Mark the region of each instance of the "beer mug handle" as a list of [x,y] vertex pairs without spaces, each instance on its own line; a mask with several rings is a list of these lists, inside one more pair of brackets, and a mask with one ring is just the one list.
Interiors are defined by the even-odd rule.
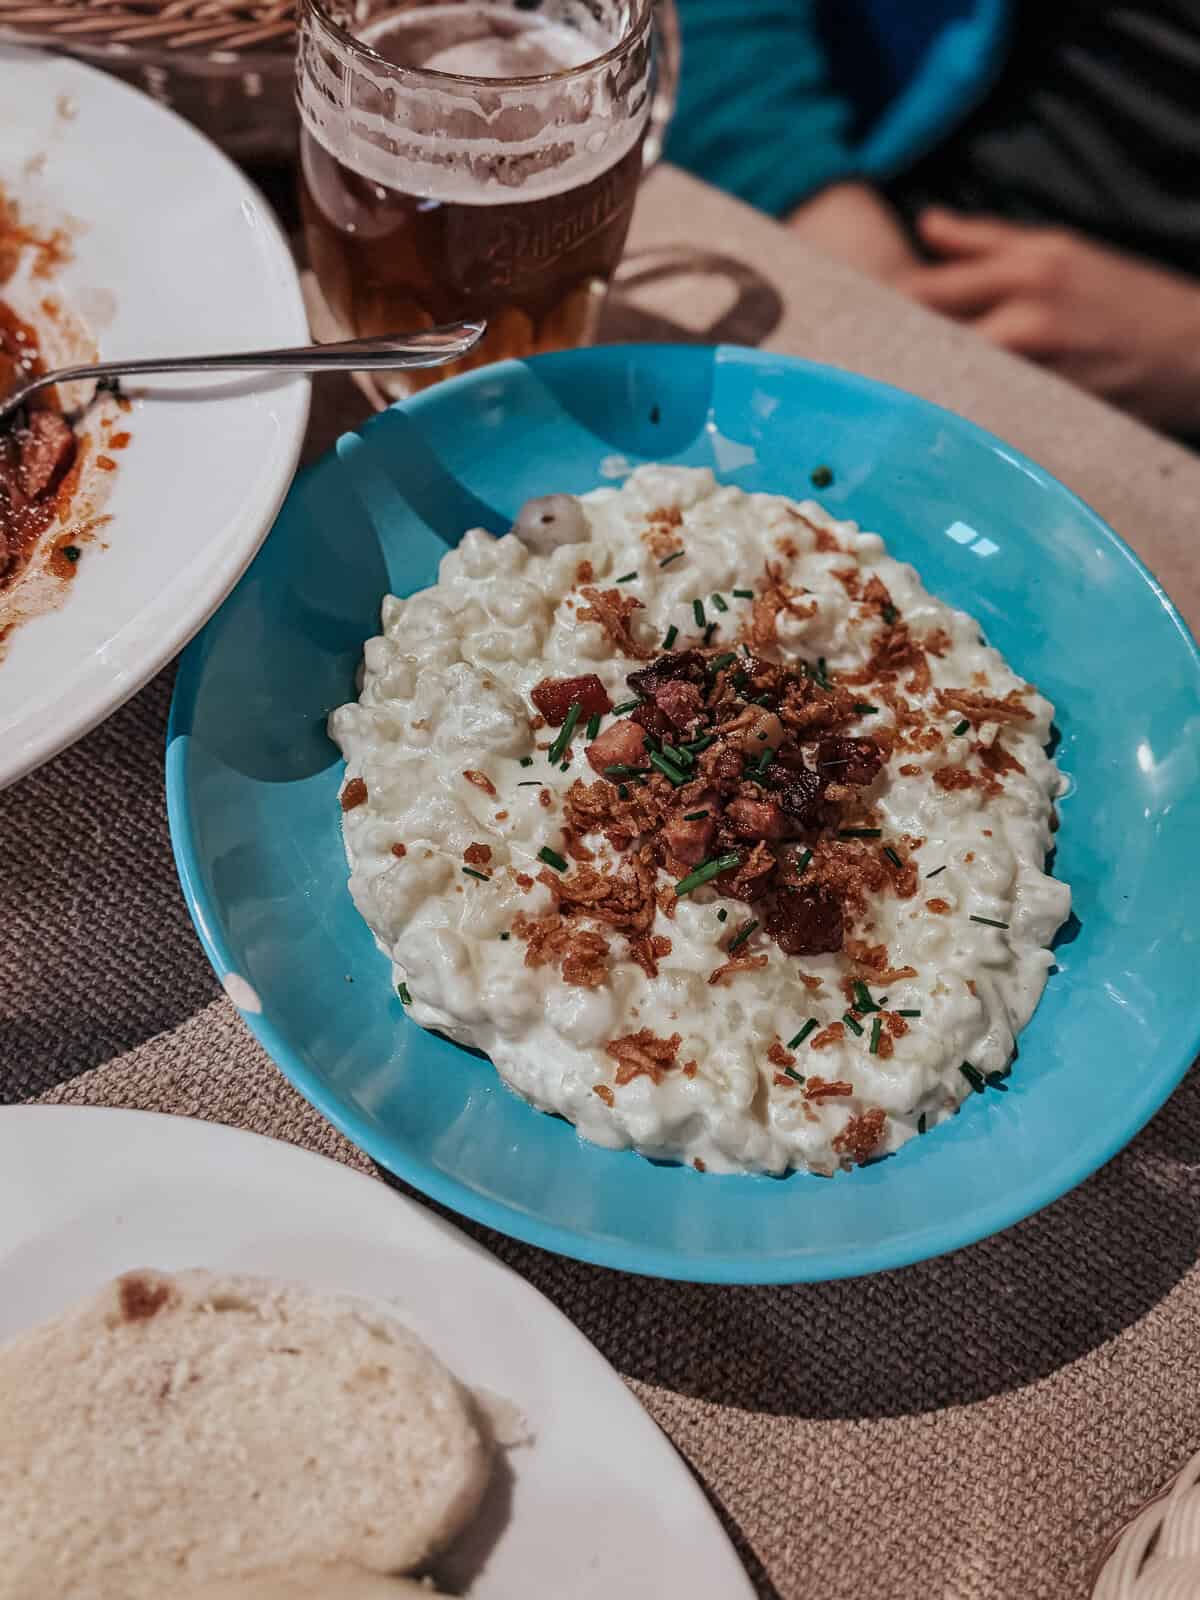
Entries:
[[681,38],[675,0],[655,0],[655,86],[644,147],[643,172],[649,172],[661,158],[669,126],[676,108],[681,58]]

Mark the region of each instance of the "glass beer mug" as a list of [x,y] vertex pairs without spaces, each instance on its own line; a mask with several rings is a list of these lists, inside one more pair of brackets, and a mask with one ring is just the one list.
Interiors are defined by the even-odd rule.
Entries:
[[591,342],[606,288],[621,256],[640,178],[657,157],[674,102],[679,40],[673,0],[352,0],[301,0],[297,79],[301,122],[301,197],[309,259],[342,338],[416,329],[466,316],[486,316],[490,328],[481,343],[456,367],[388,376],[389,393],[408,394],[455,370]]

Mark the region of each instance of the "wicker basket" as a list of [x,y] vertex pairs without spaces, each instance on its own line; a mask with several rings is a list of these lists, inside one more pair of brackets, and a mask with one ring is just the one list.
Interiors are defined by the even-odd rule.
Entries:
[[1094,1577],[1091,1600],[1192,1600],[1200,1594],[1200,1455],[1195,1456],[1180,1473],[1123,1528],[1103,1552]]
[[62,51],[115,74],[185,116],[238,161],[267,162],[288,160],[294,149],[298,126],[293,97],[295,0],[0,0],[0,42],[32,44]]

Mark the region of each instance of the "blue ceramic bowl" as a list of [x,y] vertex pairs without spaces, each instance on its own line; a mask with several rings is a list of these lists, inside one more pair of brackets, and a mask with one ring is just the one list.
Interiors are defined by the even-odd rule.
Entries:
[[[170,820],[182,885],[204,948],[255,1034],[292,1082],[362,1149],[437,1201],[495,1228],[553,1250],[632,1271],[701,1280],[785,1283],[878,1271],[954,1249],[1002,1229],[1072,1188],[1126,1143],[1176,1086],[1200,1043],[1200,770],[1200,658],[1157,582],[1103,522],[1033,463],[965,421],[901,392],[839,371],[735,348],[643,347],[595,349],[493,367],[442,385],[374,419],[298,479],[263,550],[230,599],[187,652],[179,675],[166,758]],[[349,900],[339,826],[340,756],[323,731],[328,710],[355,695],[355,671],[386,591],[405,594],[434,580],[440,555],[471,525],[504,531],[524,499],[554,490],[584,492],[621,468],[622,459],[706,464],[744,488],[805,496],[815,464],[833,468],[828,508],[881,533],[935,593],[975,614],[998,649],[1057,704],[1061,764],[1071,777],[1055,871],[1073,885],[1076,915],[1060,937],[1058,960],[1004,1096],[971,1097],[958,1117],[884,1161],[836,1178],[717,1177],[581,1143],[568,1123],[533,1110],[501,1086],[488,1062],[410,1024],[391,990],[388,966]]]

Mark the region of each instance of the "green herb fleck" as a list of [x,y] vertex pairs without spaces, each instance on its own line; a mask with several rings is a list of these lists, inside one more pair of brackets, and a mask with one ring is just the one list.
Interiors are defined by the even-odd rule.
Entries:
[[943,864],[926,875],[927,880],[935,877],[946,870],[946,864]]
[[747,941],[760,925],[759,919],[752,919],[743,925],[728,946],[728,953],[731,954]]
[[703,601],[699,599],[695,599],[692,603],[693,615],[698,628],[703,629],[706,627],[706,616]]
[[614,707],[612,714],[616,716],[622,715],[635,709],[642,703],[640,699],[633,699],[622,703]]
[[874,828],[849,828],[838,830],[838,837],[842,839],[877,838],[882,837],[882,829]]
[[927,1128],[927,1114],[922,1112],[918,1119],[917,1128],[918,1135],[925,1135]]
[[686,553],[682,548],[673,552],[659,562],[660,568],[665,568],[682,557]]
[[464,874],[472,877],[484,882],[491,882],[490,876],[475,869],[469,866],[465,866],[461,869]]
[[868,703],[855,703],[852,708],[856,714],[866,716],[864,715],[878,714],[878,707]]
[[526,768],[533,765],[533,758],[528,756],[520,758],[520,765]]
[[740,599],[754,599],[754,591],[743,589],[735,589],[731,591],[733,596]]
[[708,735],[700,739],[688,741],[684,748],[694,755],[699,753],[711,746],[715,741],[715,735]]
[[850,1028],[855,1035],[861,1037],[864,1031],[862,1027],[856,1019],[848,1013],[844,1014],[841,1020],[846,1026]]
[[643,776],[649,773],[650,767],[640,767],[628,764],[613,764],[604,769],[604,776],[613,779],[623,779]]
[[856,1010],[866,1013],[874,1012],[879,1008],[871,996],[869,990],[864,981],[855,979],[852,986],[854,998],[854,1006]]
[[63,555],[70,563],[74,564],[80,559],[81,553],[80,547],[73,544],[61,547],[61,551]]
[[898,620],[899,612],[897,608],[891,603],[887,603],[882,608],[882,617],[885,624],[889,626],[893,625]]
[[809,1018],[802,1027],[787,1044],[787,1049],[793,1050],[800,1046],[816,1029],[818,1025],[816,1019]]
[[563,756],[572,738],[581,715],[582,709],[578,701],[570,706],[559,733],[547,753],[547,759],[552,766],[562,761]]
[[724,652],[710,659],[706,665],[706,670],[711,674],[715,675],[730,663],[737,659],[736,652]]
[[676,897],[683,897],[725,872],[741,864],[741,855],[736,852],[729,852],[704,863],[682,879],[675,886]]
[[983,1074],[969,1061],[964,1061],[960,1066],[960,1071],[970,1085],[974,1092],[982,1094],[985,1090],[986,1084]]
[[662,648],[665,650],[671,650],[678,636],[678,627],[672,624],[668,629],[663,642]]
[[882,1026],[882,1017],[877,1015],[874,1019],[872,1024],[869,1045],[869,1054],[878,1055]]
[[970,727],[970,722],[966,719],[962,719],[953,730],[953,736],[960,736],[966,733]]
[[801,854],[794,859],[794,869],[797,876],[801,875],[805,871],[811,860],[813,853],[811,849],[805,849]]
[[728,914],[727,910],[722,907],[717,911],[717,918],[719,922],[723,923],[727,920]]
[[403,1005],[407,1006],[412,1004],[412,997],[410,992],[406,983],[402,982],[397,985],[397,993]]
[[711,604],[716,608],[718,612],[725,613],[729,610],[728,604],[720,593],[713,593],[710,597]]
[[687,774],[665,756],[657,751],[652,751],[649,756],[650,765],[666,776],[675,787],[679,787],[689,781]]
[[828,488],[834,482],[834,475],[831,468],[823,464],[813,469],[810,475],[810,481],[815,488],[820,489]]
[[599,732],[601,721],[601,713],[597,712],[592,714],[588,722],[586,732],[586,737],[589,742],[595,740]]
[[538,852],[538,859],[560,872],[566,872],[568,868],[568,862],[564,857],[549,847],[543,846]]
[[892,864],[899,869],[902,869],[904,864],[901,858],[895,850],[890,846],[884,848],[883,852]]
[[804,1075],[797,1072],[790,1066],[786,1066],[782,1069],[785,1075],[797,1083],[803,1085],[806,1080]]
[[708,817],[709,813],[706,809],[691,813],[685,814],[682,820],[688,822],[702,820]]
[[618,786],[618,795],[623,800],[627,800],[629,796],[629,791],[627,785],[621,782]]
[[1008,1085],[1005,1080],[1006,1074],[1000,1071],[994,1071],[987,1074],[985,1080],[989,1087],[1004,1093],[1008,1092]]
[[519,787],[537,787],[541,788],[543,786],[541,780],[523,780],[516,785]]
[[638,572],[635,570],[617,577],[615,580],[616,583],[624,583],[636,580],[638,577]]
[[903,1018],[914,1018],[919,1017],[923,1014],[920,1009],[902,1009],[897,1012],[897,1015]]
[[968,919],[975,923],[999,929],[1008,929],[1009,923],[971,914]]
[[706,627],[704,633],[703,642],[706,647],[710,645],[714,634],[717,630],[718,626],[717,622],[711,622]]

